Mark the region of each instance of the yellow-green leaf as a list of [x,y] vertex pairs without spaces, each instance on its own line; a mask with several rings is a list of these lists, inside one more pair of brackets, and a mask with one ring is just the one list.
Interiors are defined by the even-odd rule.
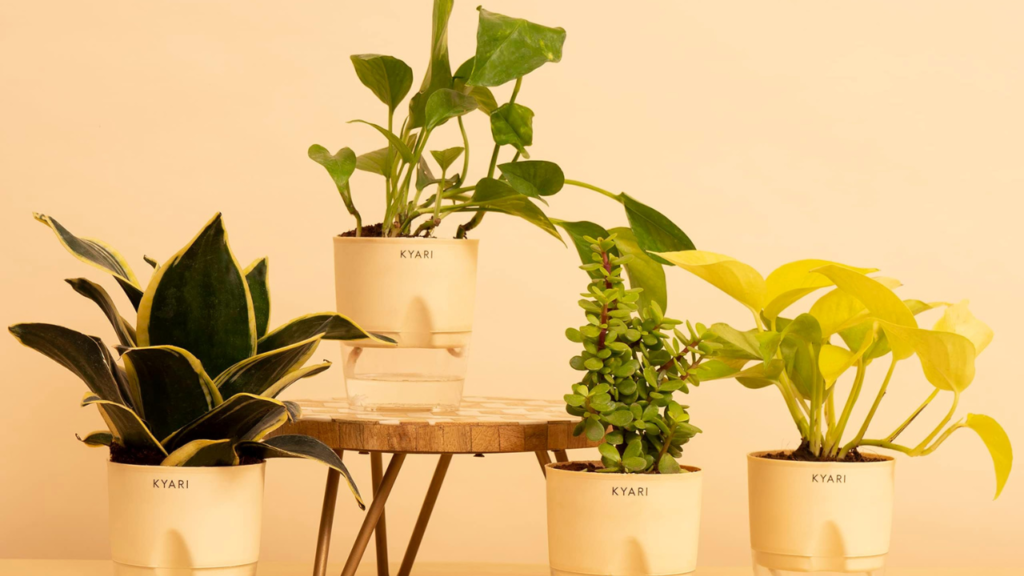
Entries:
[[[829,265],[816,270],[829,278],[841,289],[853,296],[865,306],[873,317],[898,326],[917,328],[917,324],[913,313],[901,299],[881,282],[854,271],[833,265]],[[905,343],[890,341],[894,356],[897,360],[908,358],[914,351]]]
[[996,487],[995,498],[999,497],[1006,483],[1011,472],[1013,458],[1011,442],[1005,430],[991,417],[978,414],[968,414],[962,425],[975,431],[985,444],[993,460],[996,477]]
[[[822,330],[822,337],[826,338],[860,322],[865,318],[861,314],[867,309],[856,297],[839,288],[830,291],[817,300],[812,306],[809,313],[817,319]],[[902,286],[899,281],[891,278],[877,277],[873,278],[887,288],[892,289]]]
[[161,462],[162,466],[202,467],[216,466],[233,466],[239,464],[239,459],[233,448],[234,442],[230,439],[198,439],[187,443],[171,453]]
[[993,330],[983,322],[975,317],[968,308],[969,300],[963,300],[958,303],[947,307],[943,315],[934,326],[934,330],[957,333],[969,339],[974,345],[978,356],[990,344],[994,336]]
[[827,344],[823,344],[819,354],[819,369],[826,383],[826,389],[830,387],[853,365],[855,356],[853,352],[841,347]]
[[700,250],[687,250],[678,252],[658,253],[657,255],[707,281],[749,308],[756,314],[760,313],[766,301],[767,288],[764,278],[752,267],[727,256]]
[[834,285],[830,279],[813,271],[819,268],[829,265],[835,265],[862,273],[868,273],[878,271],[873,268],[863,268],[853,267],[825,260],[815,259],[806,259],[788,263],[776,269],[766,277],[767,300],[768,304],[764,307],[764,315],[770,320],[776,317],[789,306],[812,292],[821,288]]
[[976,353],[974,344],[967,338],[956,333],[907,327],[884,321],[879,322],[885,331],[890,344],[894,351],[899,347],[917,354],[926,377],[933,385],[942,390],[962,392],[971,384],[975,375],[975,361]]

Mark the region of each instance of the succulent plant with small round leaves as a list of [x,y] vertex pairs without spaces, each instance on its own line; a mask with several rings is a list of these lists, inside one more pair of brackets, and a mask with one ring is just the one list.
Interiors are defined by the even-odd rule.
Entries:
[[692,374],[704,359],[699,335],[687,324],[689,338],[678,329],[682,322],[665,317],[662,307],[654,299],[641,309],[641,288],[627,288],[622,275],[623,266],[636,257],[631,254],[618,255],[613,234],[606,238],[585,237],[592,251],[591,262],[580,266],[593,277],[579,305],[585,312],[587,325],[566,330],[568,340],[582,345],[583,350],[570,360],[570,366],[585,373],[579,383],[572,385],[572,393],[564,396],[569,414],[582,418],[573,435],[585,434],[590,441],[603,441],[599,446],[604,472],[669,474],[683,472],[676,460],[682,453],[682,446],[702,430],[689,423],[688,407],[673,400],[675,392],[688,393],[688,384],[699,384]]

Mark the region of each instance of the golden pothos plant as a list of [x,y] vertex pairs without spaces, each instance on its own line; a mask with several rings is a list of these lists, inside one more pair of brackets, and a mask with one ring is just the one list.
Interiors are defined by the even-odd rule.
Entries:
[[[992,417],[971,413],[953,423],[962,395],[975,379],[975,360],[993,339],[993,331],[971,313],[966,300],[955,304],[902,299],[892,290],[901,284],[892,278],[870,276],[876,269],[854,267],[823,260],[800,260],[783,265],[764,277],[750,265],[719,254],[695,250],[658,255],[708,282],[744,305],[751,313],[754,327],[743,331],[723,323],[697,327],[706,361],[691,370],[697,381],[734,378],[749,389],[774,387],[780,392],[803,441],[792,457],[805,460],[842,461],[851,459],[864,446],[884,448],[915,456],[930,455],[958,429],[971,429],[978,434],[990,452],[995,468],[997,498],[1003,489],[1012,468],[1012,447],[1006,432]],[[900,425],[885,435],[869,434],[872,422],[902,362],[916,356],[933,390]],[[901,441],[908,429],[941,394],[950,398],[949,409],[917,443]],[[862,395],[869,369],[877,363],[885,366],[884,376],[864,420],[857,427],[848,429],[852,413]],[[790,318],[782,315],[788,308],[811,293],[829,288],[806,312]],[[943,312],[930,329],[919,326],[918,315],[931,310]],[[852,370],[852,385],[843,399],[836,381]]]

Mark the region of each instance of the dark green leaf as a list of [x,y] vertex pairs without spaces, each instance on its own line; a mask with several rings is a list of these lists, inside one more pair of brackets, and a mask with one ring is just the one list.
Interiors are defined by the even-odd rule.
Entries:
[[476,109],[478,103],[474,98],[451,89],[446,88],[435,91],[429,98],[425,108],[426,119],[425,130],[432,130],[453,118],[463,115]]
[[[590,242],[584,239],[584,237],[598,238],[606,238],[610,235],[609,232],[599,225],[588,221],[570,222],[556,219],[552,219],[551,222],[565,230],[570,236],[584,265],[588,265],[592,263],[591,256],[594,252],[590,246]],[[588,273],[592,278],[599,278],[603,276],[595,266],[595,270],[589,270]]]
[[326,370],[331,367],[331,362],[326,361],[320,364],[313,365],[291,371],[275,383],[269,388],[263,391],[261,395],[271,398],[275,398],[282,392],[300,379],[313,376]]
[[[624,206],[630,225],[634,232],[639,246],[649,252],[671,252],[695,249],[694,245],[685,233],[675,224],[661,213],[623,193],[620,198]],[[651,256],[662,264],[670,264],[657,256]]]
[[601,455],[606,458],[615,462],[621,462],[621,457],[616,447],[606,442],[598,445],[598,449]]
[[60,326],[40,323],[27,323],[10,326],[9,330],[21,343],[43,354],[62,365],[81,379],[91,391],[101,399],[123,404],[129,401],[122,396],[120,388],[113,374],[114,366],[108,353],[100,340]]
[[517,192],[530,197],[538,198],[542,196],[550,196],[560,191],[564,185],[564,173],[558,165],[552,162],[544,161],[525,161],[501,164],[498,168],[507,181]]
[[600,441],[604,436],[605,428],[599,421],[593,418],[587,418],[585,421],[585,430],[587,438],[591,441],[594,442]]
[[257,340],[254,312],[244,274],[230,250],[221,217],[218,213],[193,240],[155,273],[147,288],[138,312],[138,346],[170,345],[183,348],[198,357],[208,374],[218,374],[228,367],[254,354]]
[[284,403],[273,399],[243,393],[231,397],[212,410],[194,420],[161,442],[167,450],[174,451],[194,440],[205,439],[231,439],[237,441],[256,440],[282,425],[288,420],[288,413]]
[[526,158],[530,157],[525,147],[532,145],[533,133],[532,127],[533,111],[527,107],[514,103],[510,103],[501,106],[490,115],[492,137],[497,145],[512,145]]
[[477,184],[470,205],[488,211],[500,212],[511,215],[517,216],[539,227],[561,241],[561,238],[554,226],[544,213],[526,197],[518,193],[507,184],[492,178],[483,178]]
[[393,112],[401,101],[407,94],[411,86],[413,77],[412,69],[399,59],[390,56],[371,54],[363,54],[350,57],[360,81],[374,92],[381,101]]
[[136,336],[134,327],[119,314],[112,299],[103,287],[84,278],[65,280],[76,292],[88,298],[98,305],[103,312],[114,329],[119,341],[122,346],[132,347],[136,345]]
[[175,450],[167,456],[160,465],[164,466],[197,467],[232,466],[239,465],[239,459],[234,449],[234,442],[230,439],[196,439]]
[[155,437],[164,438],[221,403],[222,397],[196,357],[184,349],[167,346],[128,349],[123,356],[133,402],[140,417],[144,419]]
[[82,401],[83,406],[95,405],[99,410],[110,430],[113,442],[125,447],[146,452],[154,451],[167,455],[166,451],[146,426],[137,414],[128,407],[120,403],[102,399],[98,396],[93,395],[86,398]]
[[236,445],[236,449],[240,455],[252,456],[264,459],[275,458],[302,458],[322,463],[340,472],[345,479],[360,508],[366,509],[352,476],[338,455],[329,447],[317,439],[302,435],[279,435],[262,442],[243,442]]
[[497,86],[525,75],[546,63],[560,61],[566,34],[563,28],[551,28],[488,11],[480,7],[476,53],[473,69],[468,84],[480,86]]
[[252,298],[257,330],[257,338],[263,338],[268,328],[270,317],[271,305],[268,282],[268,258],[263,257],[250,264],[243,272]]
[[449,56],[447,31],[449,19],[453,8],[453,0],[435,0],[433,8],[430,61],[419,92],[410,99],[409,123],[408,128],[413,129],[423,126],[425,121],[425,105],[431,95],[439,89],[452,87],[452,77]]
[[113,441],[113,435],[107,431],[95,431],[90,433],[84,438],[76,436],[79,440],[88,446],[93,447],[110,446]]
[[260,354],[304,341],[317,335],[323,335],[323,339],[332,340],[357,340],[367,338],[382,343],[395,343],[389,338],[367,332],[345,316],[332,312],[322,312],[298,317],[273,330],[259,340],[257,350]]
[[239,393],[258,395],[264,394],[269,388],[290,372],[302,367],[315,351],[323,336],[317,335],[306,340],[287,346],[271,350],[246,359],[226,369],[213,381],[223,398],[229,398]]

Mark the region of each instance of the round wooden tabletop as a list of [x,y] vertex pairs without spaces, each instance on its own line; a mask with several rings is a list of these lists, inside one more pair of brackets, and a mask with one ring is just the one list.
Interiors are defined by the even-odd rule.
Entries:
[[579,419],[566,413],[564,401],[557,400],[517,399],[484,397],[465,397],[458,412],[441,413],[423,412],[360,411],[350,407],[346,398],[323,400],[299,400],[303,415],[298,422],[287,424],[273,434],[304,434],[317,438],[335,450],[440,454],[512,453],[562,450],[597,446],[582,435],[574,438],[572,431]]

